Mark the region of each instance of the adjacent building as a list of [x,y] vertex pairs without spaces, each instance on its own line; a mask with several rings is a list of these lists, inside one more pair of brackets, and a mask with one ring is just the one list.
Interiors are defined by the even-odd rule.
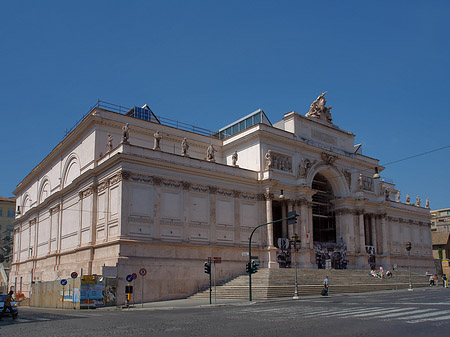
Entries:
[[15,198],[7,198],[0,196],[0,291],[4,293],[7,289],[9,269],[10,269],[10,262],[12,255],[12,241],[14,225],[13,224],[15,216]]
[[400,193],[393,183],[372,178],[376,170],[383,171],[378,160],[363,154],[361,145],[354,145],[354,135],[333,124],[330,110],[322,93],[312,104],[306,116],[293,111],[285,114],[280,121],[272,124],[262,109],[258,110],[215,132],[155,116],[147,105],[128,109],[100,101],[84,118],[18,185],[15,191],[18,208],[14,232],[14,256],[10,282],[28,296],[32,282],[47,282],[69,277],[70,273],[115,277],[118,281],[117,303],[123,303],[127,275],[146,268],[148,276],[135,280],[136,287],[144,289],[144,301],[184,297],[205,286],[208,280],[203,271],[203,264],[210,257],[222,257],[222,263],[216,266],[217,279],[224,279],[244,273],[250,234],[255,226],[284,218],[292,210],[299,214],[297,223],[288,225],[285,220],[257,229],[252,239],[253,253],[264,268],[289,267],[289,240],[296,233],[301,241],[297,258],[302,268],[352,268],[367,269],[371,266],[408,268],[406,242],[412,242],[411,261],[413,271],[423,272],[435,268],[432,254],[429,209],[422,207],[420,197],[412,205],[408,195],[405,202],[400,201]]
[[436,232],[449,232],[450,230],[450,208],[444,208],[446,209],[442,209],[434,210],[430,211],[431,215],[431,231]]

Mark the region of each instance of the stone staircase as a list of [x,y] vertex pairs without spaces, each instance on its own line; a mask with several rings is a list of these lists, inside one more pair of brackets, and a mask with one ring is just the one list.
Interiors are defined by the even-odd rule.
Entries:
[[[405,289],[409,287],[409,275],[408,271],[395,271],[394,276],[390,278],[379,279],[369,275],[368,271],[364,270],[331,270],[309,269],[298,269],[298,287],[299,295],[316,295],[320,294],[324,277],[328,274],[329,282],[329,293],[355,293],[382,290]],[[252,275],[252,297],[255,299],[265,299],[287,297],[292,297],[294,293],[295,273],[295,269],[271,269],[265,268]],[[249,293],[248,281],[249,277],[245,274],[237,277],[227,282],[216,287],[216,298],[229,299],[248,299]],[[429,286],[428,277],[424,275],[412,274],[412,280],[413,288]],[[191,298],[204,298],[209,297],[209,288],[192,295]],[[212,295],[214,296],[214,287]]]

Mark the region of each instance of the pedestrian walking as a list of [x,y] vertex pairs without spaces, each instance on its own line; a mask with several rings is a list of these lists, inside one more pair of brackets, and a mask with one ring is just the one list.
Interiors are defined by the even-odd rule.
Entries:
[[17,319],[16,318],[16,316],[13,311],[11,304],[12,301],[14,301],[13,296],[13,291],[10,291],[6,297],[4,303],[3,309],[1,313],[0,314],[0,320],[2,320],[3,316],[6,312],[8,309],[11,314],[13,320]]
[[329,283],[328,277],[327,275],[323,281],[323,288],[321,294],[322,296],[326,296],[328,295],[328,291]]
[[443,286],[444,288],[448,288],[448,282],[447,278],[445,274],[443,274],[442,278]]

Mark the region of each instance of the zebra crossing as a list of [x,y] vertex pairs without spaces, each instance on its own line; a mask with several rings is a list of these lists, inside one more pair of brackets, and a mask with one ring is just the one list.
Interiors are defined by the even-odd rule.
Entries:
[[377,306],[371,307],[364,307],[360,306],[350,307],[329,307],[302,306],[300,307],[257,308],[246,308],[241,310],[247,314],[255,314],[254,319],[264,320],[272,318],[275,316],[287,319],[314,319],[335,318],[340,319],[381,320],[385,321],[396,320],[410,324],[429,322],[445,322],[450,323],[450,310],[444,310],[438,308],[407,306],[399,307],[400,306],[384,307]]

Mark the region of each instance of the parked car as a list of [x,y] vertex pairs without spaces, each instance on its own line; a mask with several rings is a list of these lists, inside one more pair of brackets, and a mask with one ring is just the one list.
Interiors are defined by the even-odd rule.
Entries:
[[[13,313],[17,318],[18,312],[18,303],[17,301],[13,301],[11,302],[11,306],[13,309]],[[7,296],[7,294],[0,294],[0,312],[2,312],[4,307],[4,302]],[[7,312],[9,315],[9,310]]]

